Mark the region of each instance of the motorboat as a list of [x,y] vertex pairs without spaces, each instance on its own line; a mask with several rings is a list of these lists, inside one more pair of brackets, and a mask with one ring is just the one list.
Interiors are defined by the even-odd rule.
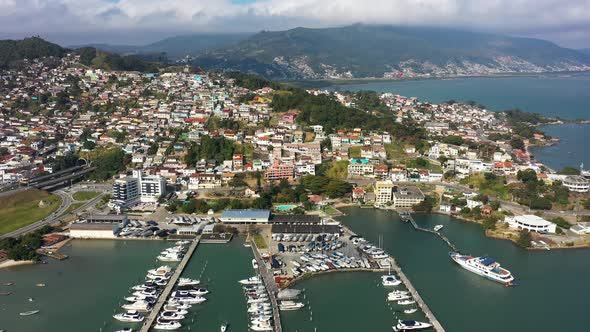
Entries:
[[161,255],[157,256],[157,259],[164,262],[180,262],[182,259],[182,255],[178,254],[164,254],[166,255]]
[[126,313],[122,313],[113,315],[113,318],[120,321],[125,322],[139,322],[144,321],[145,317],[136,311],[127,311]]
[[165,265],[157,268],[148,270],[148,274],[150,275],[157,276],[164,276],[171,273],[172,271],[171,267]]
[[186,295],[200,296],[208,294],[209,292],[208,290],[201,288],[193,290],[178,290],[173,292],[172,295],[173,297],[180,296],[188,296]]
[[304,307],[304,304],[300,302],[288,301],[281,301],[280,305],[279,303],[279,308],[281,311],[285,311],[296,310],[300,309]]
[[513,286],[514,278],[509,270],[502,268],[498,262],[491,258],[485,257],[473,257],[469,255],[462,255],[456,252],[450,252],[449,254],[450,258],[466,270],[486,278],[503,284],[507,286]]
[[420,330],[427,329],[433,326],[431,324],[417,321],[409,320],[404,321],[400,320],[399,320],[397,325],[392,329],[395,331],[403,331]]
[[405,294],[393,294],[389,293],[387,299],[389,301],[398,301],[410,299],[412,298],[409,295]]
[[40,312],[40,310],[30,310],[32,311],[28,311],[19,313],[20,316],[28,316],[36,314]]
[[273,331],[273,328],[270,322],[262,322],[264,323],[260,323],[254,324],[254,323],[250,325],[250,329],[254,331]]
[[116,332],[133,332],[133,329],[131,328],[123,328],[123,329],[115,331]]
[[200,284],[200,281],[195,279],[185,278],[180,278],[178,282],[178,286],[182,287],[183,286],[194,286]]
[[220,332],[226,332],[229,326],[229,324],[227,323],[222,323],[220,327]]
[[159,317],[163,320],[172,320],[177,321],[181,320],[185,318],[185,316],[171,311],[165,311],[161,313]]
[[169,311],[182,310],[182,311],[190,309],[192,307],[190,304],[186,303],[172,303],[168,302],[165,306],[164,304],[164,311]]
[[184,309],[174,308],[170,308],[167,310],[164,308],[163,312],[168,312],[175,313],[179,315],[186,315],[188,314],[188,310]]
[[182,296],[174,297],[170,300],[169,301],[170,304],[173,304],[177,302],[180,303],[194,304],[198,304],[202,303],[206,301],[206,298],[198,296],[188,295],[190,296]]
[[144,312],[146,311],[150,311],[152,307],[152,304],[144,300],[140,300],[132,303],[122,305],[121,307],[126,310],[133,311],[131,310]]
[[412,308],[410,309],[406,309],[402,311],[406,314],[412,314],[416,312],[417,312],[418,309],[416,308]]
[[417,303],[414,300],[410,299],[403,299],[405,300],[398,301],[397,304],[400,305],[409,305]]
[[154,326],[153,328],[155,329],[162,330],[176,330],[182,327],[182,325],[177,321],[164,321],[158,320]]
[[433,230],[436,232],[440,231],[444,226],[439,224],[439,225],[434,226]]
[[259,276],[255,276],[247,279],[240,280],[239,283],[243,285],[257,285],[262,283],[262,281],[260,277]]
[[387,275],[383,275],[382,278],[382,285],[386,287],[393,287],[401,284],[402,282],[393,275],[389,274]]
[[252,259],[252,266],[254,270],[257,270],[258,268],[258,264],[256,260],[257,259]]

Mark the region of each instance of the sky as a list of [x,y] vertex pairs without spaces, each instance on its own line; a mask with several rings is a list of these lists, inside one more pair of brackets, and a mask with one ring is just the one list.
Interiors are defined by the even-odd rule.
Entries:
[[219,32],[255,32],[263,30],[283,30],[301,26],[313,28],[340,26],[358,23],[446,27],[547,39],[565,47],[578,48],[590,48],[590,0],[165,0],[0,0],[0,38],[19,38],[36,35],[64,45],[99,43],[142,45],[167,37],[182,34]]

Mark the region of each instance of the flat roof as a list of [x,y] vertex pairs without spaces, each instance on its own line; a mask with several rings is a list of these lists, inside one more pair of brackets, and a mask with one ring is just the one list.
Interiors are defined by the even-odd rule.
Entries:
[[107,231],[107,230],[112,232],[117,226],[118,228],[118,223],[108,223],[104,222],[106,223],[72,223],[70,226],[70,230],[102,230]]
[[127,219],[127,215],[121,214],[122,215],[106,214],[102,215],[96,214],[91,214],[84,216],[83,220],[84,219],[88,221],[88,222],[92,222],[97,220],[100,221],[116,221],[120,222],[125,220]]
[[264,219],[268,220],[270,216],[270,210],[254,209],[248,209],[246,210],[226,210],[222,212],[221,218],[224,219]]
[[302,223],[319,224],[321,221],[321,217],[318,215],[277,215],[273,214],[271,218],[271,222],[276,223]]

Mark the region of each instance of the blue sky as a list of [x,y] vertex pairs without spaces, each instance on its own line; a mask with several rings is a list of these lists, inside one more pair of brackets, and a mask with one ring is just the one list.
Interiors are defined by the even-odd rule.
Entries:
[[283,30],[301,26],[314,28],[350,25],[356,23],[419,26],[424,25],[463,29],[546,39],[563,46],[577,48],[590,48],[590,0],[324,0],[0,0],[0,38],[20,38],[37,34],[63,44],[97,42],[127,44],[145,44],[162,38],[180,34],[223,32],[255,32],[263,30]]

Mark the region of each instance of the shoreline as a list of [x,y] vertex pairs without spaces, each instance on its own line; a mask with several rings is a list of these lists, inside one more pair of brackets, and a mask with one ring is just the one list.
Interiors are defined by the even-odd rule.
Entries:
[[33,265],[38,264],[34,261],[29,260],[21,261],[17,261],[10,259],[0,262],[0,269],[8,268],[13,267],[25,265]]

